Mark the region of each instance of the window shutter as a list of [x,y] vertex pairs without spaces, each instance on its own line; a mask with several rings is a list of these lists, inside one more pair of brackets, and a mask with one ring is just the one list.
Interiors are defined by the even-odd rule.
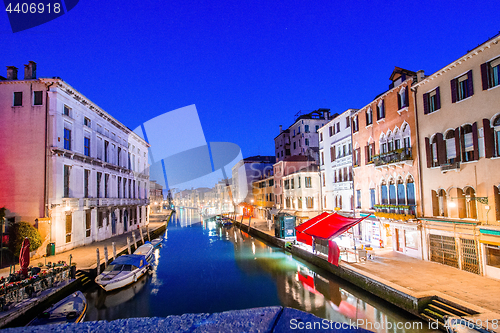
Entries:
[[[463,155],[465,155],[466,152],[465,147],[465,135],[463,127],[460,127],[460,141],[461,151]],[[462,159],[465,160],[465,156],[463,156],[462,155]]]
[[474,146],[473,159],[474,160],[478,160],[479,158],[479,154],[478,137],[477,122],[474,122],[474,123],[472,126],[473,148]]
[[435,96],[436,104],[436,110],[437,110],[441,108],[440,99],[440,89],[438,86],[436,89],[436,98]]
[[455,103],[457,98],[457,79],[454,79],[450,81],[451,87],[451,93],[452,103]]
[[468,92],[469,92],[468,96],[472,96],[474,93],[473,85],[472,70],[471,70],[467,73],[468,77]]
[[438,165],[442,165],[446,164],[446,150],[445,143],[443,139],[443,135],[442,133],[438,133],[436,134],[437,144]]
[[461,148],[460,150],[461,145],[460,132],[460,127],[455,129],[455,136],[456,154],[456,159],[459,163],[461,160]]
[[480,67],[481,71],[482,87],[483,90],[487,90],[488,88],[488,65],[487,63],[483,63]]
[[400,92],[396,95],[397,97],[398,105],[398,109],[399,111],[402,107],[401,98],[401,92]]
[[371,148],[372,146],[371,150],[372,154],[375,154],[375,143],[373,143],[375,142],[371,143]]
[[385,118],[385,105],[384,101],[386,100],[382,100],[381,106],[382,114],[382,118]]
[[493,157],[494,147],[494,143],[493,132],[490,126],[490,121],[487,119],[483,119],[483,127],[484,137],[485,157],[489,158]]
[[406,86],[405,89],[405,99],[404,103],[405,103],[404,107],[408,107],[409,105],[409,95],[408,86]]
[[335,146],[331,146],[333,147],[330,147],[331,161],[331,162],[335,161],[336,157],[335,150]]
[[368,109],[365,113],[366,126],[370,125],[369,124]]
[[365,146],[365,164],[368,164],[369,162],[369,146],[367,146],[369,145]]
[[423,96],[423,102],[424,110],[424,114],[428,114],[429,112],[429,93],[424,93]]
[[429,138],[426,137],[425,140],[426,159],[427,164],[427,168],[431,168],[432,164],[431,155],[430,145]]

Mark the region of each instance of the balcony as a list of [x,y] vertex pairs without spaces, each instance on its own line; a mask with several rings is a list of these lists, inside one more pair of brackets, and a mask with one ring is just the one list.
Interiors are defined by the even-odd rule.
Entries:
[[87,199],[82,199],[84,202],[83,206],[90,207],[101,207],[116,206],[139,205],[149,205],[149,199],[126,198],[89,198]]
[[399,220],[405,220],[414,219],[416,215],[416,205],[405,205],[383,204],[378,205],[374,205],[375,210],[376,210],[375,214],[377,217],[381,217]]
[[457,162],[446,164],[441,166],[441,172],[446,172],[452,170],[460,171],[460,162],[457,161]]
[[411,152],[411,147],[405,147],[385,153],[377,155],[372,156],[372,159],[376,167],[385,166],[392,164],[407,164],[411,165],[413,163],[409,163],[406,161],[411,161],[413,160]]

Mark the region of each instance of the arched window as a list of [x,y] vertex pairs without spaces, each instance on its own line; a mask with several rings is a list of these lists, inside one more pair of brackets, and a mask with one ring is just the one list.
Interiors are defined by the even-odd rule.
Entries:
[[387,137],[387,147],[389,153],[395,149],[394,142],[394,138],[393,134],[389,131]]
[[457,155],[456,151],[455,130],[448,130],[450,131],[446,132],[445,138],[446,152],[447,162],[450,164],[455,163]]
[[465,189],[465,200],[466,216],[467,218],[476,219],[477,217],[477,207],[475,197],[475,191],[473,188],[469,187]]
[[386,138],[383,133],[380,137],[379,141],[380,149],[380,154],[387,153],[388,151],[387,142]]
[[371,125],[373,122],[373,113],[371,107],[366,111],[366,126]]
[[400,205],[404,205],[406,204],[405,195],[405,187],[402,179],[398,179],[397,184],[397,204]]
[[407,181],[406,190],[407,204],[410,205],[416,205],[415,194],[414,179],[410,176]]
[[493,186],[494,190],[495,209],[495,214],[497,222],[498,221],[500,220],[500,191],[499,187],[495,186]]
[[397,203],[396,198],[396,188],[395,184],[393,180],[392,179],[389,183],[389,204],[394,205],[398,204]]
[[448,216],[447,207],[447,198],[446,191],[442,189],[440,191],[439,189],[438,196],[439,210],[438,212],[439,216],[443,216],[444,217]]
[[381,197],[380,195],[381,200],[381,204],[386,205],[384,204],[388,204],[388,190],[387,185],[385,181],[382,181],[381,186]]

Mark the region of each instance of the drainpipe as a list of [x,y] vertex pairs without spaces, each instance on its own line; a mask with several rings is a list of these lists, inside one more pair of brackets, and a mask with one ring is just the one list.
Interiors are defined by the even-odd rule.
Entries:
[[55,83],[53,82],[47,86],[46,97],[46,101],[45,124],[45,147],[44,176],[44,217],[48,217],[48,159],[49,153],[48,148],[49,150],[48,137],[49,137],[48,132],[48,124],[49,102],[49,96],[48,91],[49,93],[50,87]]
[[[424,216],[424,211],[423,188],[423,183],[421,175],[421,159],[419,155],[419,151],[418,150],[420,145],[419,142],[419,133],[417,105],[417,94],[418,86],[416,86],[411,88],[414,93],[414,107],[415,119],[416,141],[416,147],[417,153],[416,155],[418,159],[417,168],[417,174],[419,181],[419,193],[420,205],[419,210],[421,218]],[[422,260],[424,260],[424,228],[421,227],[421,246]],[[415,217],[418,219],[418,216]]]

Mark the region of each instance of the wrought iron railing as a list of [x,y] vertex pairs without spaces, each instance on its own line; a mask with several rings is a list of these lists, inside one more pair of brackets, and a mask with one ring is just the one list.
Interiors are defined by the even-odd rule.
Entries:
[[373,161],[376,166],[380,166],[409,160],[413,160],[412,159],[411,147],[406,147],[398,149],[389,152],[377,155],[372,156]]

